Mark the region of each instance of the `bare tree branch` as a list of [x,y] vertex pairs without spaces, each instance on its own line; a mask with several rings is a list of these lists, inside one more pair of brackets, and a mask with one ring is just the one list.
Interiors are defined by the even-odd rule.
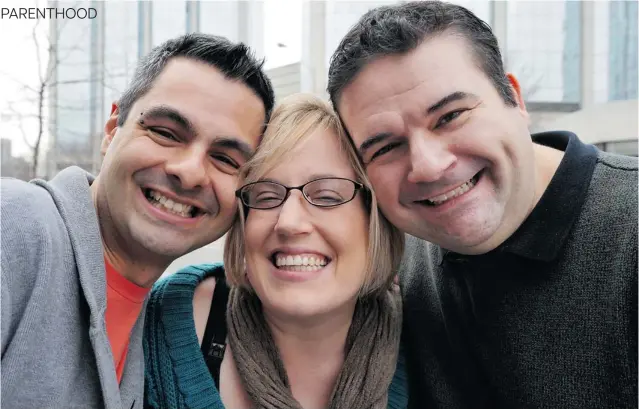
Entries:
[[[67,136],[72,140],[76,136],[84,141],[89,135],[85,132],[65,128],[64,124],[50,122],[47,118],[47,110],[59,111],[61,115],[88,115],[89,105],[87,99],[89,92],[75,92],[74,85],[87,84],[95,84],[105,90],[116,92],[123,91],[118,86],[120,78],[127,79],[129,73],[127,69],[113,69],[101,61],[94,61],[90,56],[91,47],[96,47],[90,34],[90,24],[72,27],[74,31],[69,31],[68,20],[61,19],[55,22],[55,29],[47,31],[38,20],[32,28],[29,40],[35,48],[38,74],[37,83],[27,84],[0,70],[0,74],[18,84],[18,92],[12,96],[12,100],[9,105],[10,111],[24,142],[31,149],[30,168],[31,178],[40,176],[36,174],[45,135],[49,136],[60,142]],[[61,161],[70,160],[80,162],[93,161],[91,153],[85,150],[93,148],[93,144],[87,141],[76,148],[73,144],[56,153]],[[54,101],[49,98],[48,93],[68,86],[64,101]],[[84,71],[86,76],[65,76],[61,74],[77,72],[74,67],[84,70],[91,70],[91,75]],[[102,104],[102,93],[94,97]],[[77,105],[72,98],[78,98]],[[36,129],[29,136],[28,131]]]
[[22,82],[11,75],[5,72],[0,70],[0,75],[2,75],[6,77],[17,84],[24,88],[29,90],[33,92],[38,92],[33,88],[29,86],[29,85]]
[[44,82],[42,71],[42,65],[40,55],[40,48],[37,36],[37,30],[41,19],[37,19],[32,31],[32,38],[34,42],[36,50],[37,66],[38,74],[40,82],[40,83]]

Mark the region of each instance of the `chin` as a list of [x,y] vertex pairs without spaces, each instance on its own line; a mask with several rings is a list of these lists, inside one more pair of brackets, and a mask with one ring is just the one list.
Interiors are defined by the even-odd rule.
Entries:
[[281,315],[294,316],[299,318],[307,316],[312,316],[320,313],[323,309],[317,297],[309,294],[292,294],[283,294],[275,295],[268,300],[262,299],[264,306],[268,309]]
[[260,297],[265,310],[275,315],[297,321],[305,321],[324,316],[344,307],[343,305],[338,305],[333,302],[330,302],[330,298],[326,300],[315,292],[311,294],[301,292],[298,294],[281,294],[275,295],[267,299]]
[[444,248],[461,254],[474,255],[486,253],[495,247],[492,242],[498,227],[487,221],[487,223],[482,223],[475,228],[467,228],[463,230],[451,233],[445,236],[435,237],[430,241]]
[[166,240],[162,239],[169,233],[159,234],[148,231],[136,233],[132,231],[132,236],[133,240],[150,253],[154,254],[162,258],[176,259],[188,253],[194,249],[194,246],[189,247],[185,245],[186,243],[174,234],[172,240]]

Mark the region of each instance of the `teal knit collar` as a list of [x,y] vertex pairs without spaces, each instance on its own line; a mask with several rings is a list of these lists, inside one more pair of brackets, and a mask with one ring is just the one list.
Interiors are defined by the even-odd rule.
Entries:
[[[197,337],[193,315],[193,298],[196,286],[209,276],[222,276],[224,272],[222,265],[200,265],[188,267],[158,282],[151,293],[147,315],[147,329],[145,335],[145,352],[147,352],[147,385],[149,398],[158,401],[158,407],[177,407],[223,409],[223,404],[202,355]],[[168,356],[171,362],[166,362]]]

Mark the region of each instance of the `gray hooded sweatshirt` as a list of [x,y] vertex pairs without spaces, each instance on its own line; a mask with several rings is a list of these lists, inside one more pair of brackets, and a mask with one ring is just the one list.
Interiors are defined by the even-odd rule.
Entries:
[[122,409],[142,408],[144,373],[142,334],[145,306],[133,329],[122,381],[118,384],[110,345],[105,326],[106,284],[103,249],[98,221],[90,190],[94,177],[77,167],[69,167],[49,182],[38,180],[28,183],[13,179],[2,179],[0,183],[1,299],[1,403],[3,408],[91,408]]

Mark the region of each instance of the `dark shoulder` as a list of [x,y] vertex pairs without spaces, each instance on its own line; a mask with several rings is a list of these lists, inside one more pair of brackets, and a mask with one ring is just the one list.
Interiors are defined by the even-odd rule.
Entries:
[[408,288],[415,284],[422,281],[425,275],[429,275],[438,267],[441,256],[441,248],[429,242],[413,236],[406,234],[405,239],[406,244],[404,254],[400,268],[399,274],[400,280],[400,285],[403,289]]
[[622,172],[631,172],[627,174],[630,175],[634,174],[635,179],[639,168],[639,158],[635,157],[610,153],[599,151],[598,154],[598,164],[605,167]]
[[637,202],[639,158],[635,157],[625,156],[602,152],[598,152],[598,159],[592,176],[591,189],[599,193],[600,190],[607,191],[609,196],[615,195],[610,199],[616,199],[617,202],[628,203]]
[[639,163],[638,158],[602,152],[598,152],[598,160],[594,170],[585,205],[589,213],[594,217],[606,219],[614,225],[625,224],[634,224],[635,229],[637,222],[638,190],[638,173]]

